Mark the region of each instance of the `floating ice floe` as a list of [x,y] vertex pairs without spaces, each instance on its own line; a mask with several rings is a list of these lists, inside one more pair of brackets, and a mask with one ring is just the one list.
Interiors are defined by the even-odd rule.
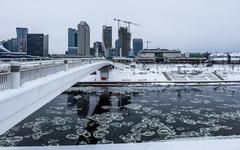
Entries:
[[89,144],[85,141],[82,141],[77,144],[81,145],[85,145]]
[[12,137],[5,137],[0,139],[0,145],[3,146],[15,146],[24,139],[23,138],[22,136],[14,136]]
[[101,138],[101,140],[96,143],[98,144],[113,144],[115,142],[108,140],[107,140],[103,138],[102,140]]
[[85,130],[83,134],[82,135],[83,137],[87,138],[91,137],[91,133]]
[[48,144],[53,144],[59,142],[59,139],[50,139],[49,141],[48,139]]
[[154,135],[156,133],[153,131],[148,131],[150,130],[146,131],[143,133],[141,134],[144,136],[149,137]]
[[77,96],[72,97],[77,100],[83,97],[81,95],[77,95]]
[[51,106],[50,109],[55,109],[59,111],[64,109],[64,107],[62,106]]
[[36,121],[40,124],[44,123],[48,123],[50,119],[51,118],[45,117],[38,117],[40,118],[36,118]]
[[130,105],[125,105],[126,108],[136,110],[141,110],[142,109],[142,105],[138,104],[128,104]]
[[171,124],[176,123],[175,118],[171,116],[168,116],[166,119],[166,123],[170,123]]
[[77,111],[71,110],[66,110],[65,113],[66,115],[70,115],[77,114]]
[[165,126],[166,127],[160,127],[157,131],[158,135],[163,139],[167,139],[174,138],[176,135],[175,131]]
[[184,131],[186,129],[183,127],[177,127],[176,130],[180,131]]
[[124,119],[124,116],[123,118],[122,113],[112,113],[112,118],[117,121],[120,121]]
[[25,134],[24,139],[27,139],[33,136],[30,134],[27,135],[26,136]]
[[77,135],[79,135],[79,136],[84,134],[85,132],[85,130],[81,128],[77,129],[76,133],[77,131]]
[[68,123],[72,123],[72,119],[69,117],[54,117],[51,121],[53,125],[64,125]]
[[136,132],[137,133],[128,133],[125,137],[124,135],[120,135],[119,138],[121,139],[126,143],[134,143],[140,141],[141,141],[141,134]]
[[118,128],[121,128],[122,126],[122,124],[117,122],[113,123],[111,123],[111,126]]
[[20,126],[16,126],[10,129],[10,130],[14,132],[18,132],[20,128]]
[[56,126],[56,130],[59,131],[66,131],[71,129],[71,126],[69,125],[63,125],[65,126],[57,127]]
[[95,138],[100,139],[105,137],[109,132],[110,131],[104,130],[98,130],[94,132],[93,135]]
[[77,121],[76,122],[78,123],[77,128],[83,128],[87,127],[87,126],[89,122],[89,120],[84,118],[77,118]]
[[69,134],[65,137],[72,140],[75,140],[79,138],[79,136],[75,134]]
[[124,126],[125,126],[129,127],[133,125],[135,123],[132,121],[128,121],[130,122],[124,122],[120,123]]
[[191,125],[196,125],[197,124],[196,121],[189,119],[182,118],[181,120],[185,123]]
[[101,106],[101,108],[107,110],[111,108],[110,106]]
[[140,114],[138,115],[145,113],[141,111],[135,111],[136,114]]
[[101,125],[97,127],[97,130],[105,130],[109,128],[109,125],[107,124],[101,123],[103,124],[99,124]]
[[49,134],[53,132],[53,130],[49,130],[51,131],[43,131],[45,132],[41,131],[33,133],[32,137],[34,140],[38,140],[43,136]]

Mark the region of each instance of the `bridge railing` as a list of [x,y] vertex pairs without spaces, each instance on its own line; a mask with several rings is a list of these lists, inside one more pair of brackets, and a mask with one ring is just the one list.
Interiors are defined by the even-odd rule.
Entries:
[[[61,71],[66,71],[66,70],[84,65],[93,63],[97,62],[106,61],[103,59],[92,59],[85,58],[83,59],[75,59],[57,60],[39,61],[33,62],[17,63],[20,67],[19,71],[16,72],[16,65],[14,71],[15,72],[7,72],[1,73],[0,71],[0,91],[4,91],[2,90],[17,88],[23,84],[27,82],[53,74],[54,74]],[[12,66],[14,69],[14,66],[10,65],[9,66],[9,70],[12,70]],[[16,82],[16,77],[20,81]],[[14,83],[20,84],[18,86]]]
[[11,76],[10,75],[12,74],[8,73],[0,73],[0,91],[1,91],[5,90],[10,89],[11,83]]
[[84,64],[84,61],[80,60],[82,61],[69,61],[68,64],[69,69],[73,68],[78,67]]
[[29,81],[33,80],[53,74],[58,72],[66,70],[65,69],[65,65],[63,64],[56,64],[58,65],[53,65],[41,67],[37,67],[32,69],[29,69],[21,70],[20,74],[20,78],[21,82],[20,80],[21,85]]

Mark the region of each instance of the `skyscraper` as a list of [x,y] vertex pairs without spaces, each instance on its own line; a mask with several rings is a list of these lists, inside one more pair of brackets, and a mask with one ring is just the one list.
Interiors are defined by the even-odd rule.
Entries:
[[47,57],[48,55],[48,42],[49,38],[48,35],[40,34],[28,34],[27,37],[27,54],[30,55],[34,56]]
[[[103,45],[102,42],[95,41],[97,42],[94,42],[93,46],[95,50],[96,53],[98,53],[98,56],[105,56],[105,53],[103,49]],[[96,57],[96,54],[95,55]]]
[[78,31],[75,29],[69,28],[68,31],[68,54],[77,55],[78,51]]
[[137,53],[142,50],[143,50],[143,39],[138,38],[134,38],[136,39],[133,39],[133,52],[134,56],[137,56]]
[[119,32],[118,30],[119,34],[118,32],[119,36],[119,41],[121,46],[120,55],[122,57],[128,57],[129,53],[129,51],[131,48],[131,33],[128,32],[128,28],[126,27],[120,27]]
[[78,55],[83,56],[90,56],[90,30],[89,26],[85,21],[81,21],[79,25],[78,26]]
[[120,40],[118,38],[115,42],[115,48],[119,51],[121,47],[120,44]]
[[105,49],[109,49],[112,48],[112,28],[113,27],[109,26],[104,25],[103,28],[103,45]]
[[18,27],[16,28],[17,36],[17,43],[18,51],[21,52],[27,52],[27,39],[28,29],[26,28],[22,28]]

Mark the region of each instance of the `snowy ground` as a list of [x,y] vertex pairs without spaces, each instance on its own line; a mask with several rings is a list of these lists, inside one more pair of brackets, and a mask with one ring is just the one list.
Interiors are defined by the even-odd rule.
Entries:
[[143,150],[159,150],[157,149],[166,150],[239,150],[240,148],[240,139],[238,138],[231,138],[227,139],[201,139],[195,140],[197,139],[181,140],[175,140],[167,142],[157,142],[147,143],[127,144],[114,144],[94,145],[73,146],[60,146],[62,147],[57,146],[27,147],[12,147],[6,148],[0,147],[0,150],[79,150],[77,149],[86,150],[90,150],[88,149],[95,150],[113,150],[111,149],[118,150],[136,150],[134,149]]
[[[232,80],[240,80],[240,65],[215,65],[211,67],[207,67],[206,65],[192,65],[178,64],[180,65],[172,64],[157,64],[159,65],[153,64],[146,65],[138,64],[133,64],[137,67],[133,69],[130,65],[126,65],[117,63],[115,63],[115,69],[111,70],[109,76],[109,82],[141,82],[164,81],[216,81],[227,80],[225,81]],[[100,76],[99,70],[96,75],[92,75],[82,80],[83,82],[94,81],[101,81]]]

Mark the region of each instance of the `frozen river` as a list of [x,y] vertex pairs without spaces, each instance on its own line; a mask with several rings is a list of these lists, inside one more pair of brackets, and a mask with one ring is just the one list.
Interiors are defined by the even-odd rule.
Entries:
[[181,138],[198,137],[229,136],[240,135],[240,130],[239,126],[240,122],[240,86],[175,86],[177,87],[170,86],[168,87],[76,87],[72,88],[60,95],[11,129],[4,134],[0,136],[0,146],[33,146],[56,145],[72,145],[95,144],[122,143],[146,142]]

